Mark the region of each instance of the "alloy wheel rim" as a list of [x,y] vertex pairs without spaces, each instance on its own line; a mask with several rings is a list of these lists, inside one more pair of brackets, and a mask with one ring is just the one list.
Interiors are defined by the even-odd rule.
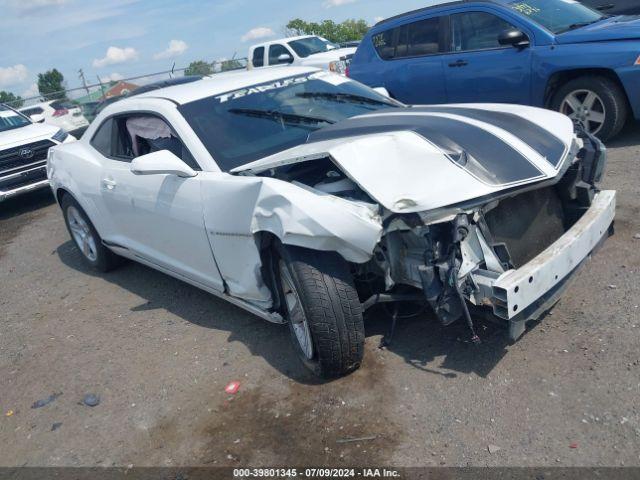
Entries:
[[84,256],[91,261],[96,261],[97,257],[97,253],[96,242],[87,222],[83,219],[79,211],[74,206],[70,206],[67,211],[68,221],[72,236],[76,244]]
[[573,91],[566,96],[563,101],[560,108],[560,112],[568,116],[573,120],[581,124],[585,131],[592,134],[596,134],[601,130],[604,125],[606,114],[606,110],[602,100],[594,91],[581,89]]
[[313,357],[313,345],[310,331],[307,319],[299,296],[290,273],[283,260],[279,261],[281,284],[289,319],[296,338],[304,356],[310,361]]

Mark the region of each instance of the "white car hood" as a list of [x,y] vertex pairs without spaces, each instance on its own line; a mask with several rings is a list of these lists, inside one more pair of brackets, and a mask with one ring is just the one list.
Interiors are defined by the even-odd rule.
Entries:
[[0,149],[8,148],[30,142],[39,140],[45,138],[49,138],[59,130],[59,128],[44,124],[30,124],[23,127],[0,132]]
[[556,177],[567,163],[570,151],[575,153],[576,148],[573,124],[569,118],[558,113],[531,107],[489,104],[437,106],[387,109],[348,119],[312,133],[304,144],[238,168],[233,171],[257,174],[271,168],[329,156],[347,175],[375,200],[391,211],[405,213],[430,210],[462,203],[506,190]]
[[354,54],[357,48],[339,48],[341,49],[336,49],[325,52],[314,54],[300,60],[300,65],[307,66],[317,66],[321,65],[325,66],[329,64],[330,62],[340,60],[340,58],[345,56]]

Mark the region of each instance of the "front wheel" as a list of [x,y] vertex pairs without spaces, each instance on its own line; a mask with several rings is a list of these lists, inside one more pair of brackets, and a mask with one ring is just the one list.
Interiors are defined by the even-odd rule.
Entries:
[[96,270],[106,272],[118,266],[122,263],[122,258],[115,254],[102,244],[102,240],[85,212],[75,199],[67,194],[62,199],[61,206],[67,228],[72,239],[80,251],[83,259],[86,264]]
[[623,127],[627,119],[628,109],[625,93],[618,84],[609,78],[598,76],[585,76],[571,80],[559,88],[552,98],[551,107],[556,110],[568,116],[575,122],[581,125],[585,131],[594,135],[605,141],[617,135]]
[[364,329],[362,309],[347,262],[338,253],[313,251],[296,247],[284,247],[280,253],[279,268],[280,291],[292,341],[297,354],[304,365],[317,375],[326,378],[338,377],[356,370],[361,364],[364,351]]

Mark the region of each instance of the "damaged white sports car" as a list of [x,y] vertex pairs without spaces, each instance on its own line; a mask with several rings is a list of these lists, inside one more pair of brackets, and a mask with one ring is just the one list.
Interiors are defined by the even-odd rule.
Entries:
[[117,265],[122,257],[133,259],[202,288],[272,322],[288,323],[298,357],[315,373],[330,378],[356,369],[362,361],[364,340],[363,312],[379,302],[417,302],[431,307],[442,324],[465,320],[475,341],[473,318],[482,313],[506,326],[513,341],[521,335],[527,321],[536,318],[553,305],[571,275],[612,230],[615,208],[615,191],[600,191],[594,184],[601,178],[606,159],[605,149],[597,139],[576,130],[569,119],[555,112],[528,107],[504,105],[405,106],[347,78],[305,67],[230,73],[125,99],[104,109],[79,142],[50,149],[47,172],[71,235],[89,265],[105,271]]

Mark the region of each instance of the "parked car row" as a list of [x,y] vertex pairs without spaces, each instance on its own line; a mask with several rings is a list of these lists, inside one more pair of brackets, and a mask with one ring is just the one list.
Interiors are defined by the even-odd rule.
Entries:
[[68,101],[55,100],[40,103],[19,109],[20,112],[29,117],[35,123],[44,123],[58,127],[69,133],[74,133],[87,127],[89,122],[83,113],[81,106],[72,103]]

